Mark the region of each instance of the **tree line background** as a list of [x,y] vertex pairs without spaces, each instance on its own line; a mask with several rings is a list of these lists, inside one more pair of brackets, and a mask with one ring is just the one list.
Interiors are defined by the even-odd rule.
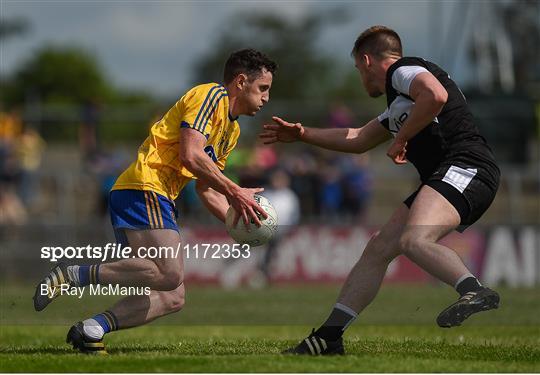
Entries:
[[[364,92],[352,62],[345,65],[325,52],[316,42],[325,28],[348,19],[346,8],[337,7],[331,12],[307,14],[299,20],[290,20],[274,14],[240,14],[243,21],[232,28],[225,26],[210,43],[213,47],[195,63],[189,75],[193,85],[211,81],[220,81],[224,61],[232,51],[250,46],[263,51],[277,61],[280,67],[273,85],[270,104],[258,118],[259,122],[266,120],[274,113],[315,126],[324,126],[329,112],[335,103],[345,103],[355,115],[359,126],[382,111],[385,106],[384,99],[372,100]],[[161,116],[178,98],[161,98],[154,95],[151,90],[133,90],[116,86],[96,56],[76,45],[57,45],[41,46],[11,74],[1,74],[0,105],[5,109],[20,109],[27,123],[38,128],[44,138],[50,141],[70,141],[76,138],[76,125],[80,120],[82,108],[87,105],[95,105],[101,112],[99,129],[100,139],[105,142],[139,142],[147,133],[148,125]],[[539,48],[524,48],[540,44],[540,26],[536,23],[526,23],[527,15],[539,11],[538,2],[518,2],[509,3],[499,9],[506,23],[504,27],[513,43],[519,47],[513,49],[515,86],[511,93],[503,90],[504,84],[495,71],[491,71],[490,90],[475,86],[465,88],[465,92],[477,114],[482,131],[502,150],[503,158],[516,162],[525,162],[528,157],[522,146],[525,140],[538,135],[538,121],[536,117],[540,71],[538,64]],[[15,43],[27,33],[32,32],[32,26],[23,19],[1,19],[0,43]],[[468,46],[472,64],[480,64],[485,57],[474,40]],[[496,47],[487,43],[485,49],[497,64]],[[246,127],[243,136],[252,139],[256,133],[255,127]],[[178,88],[178,93],[185,92],[189,87]]]

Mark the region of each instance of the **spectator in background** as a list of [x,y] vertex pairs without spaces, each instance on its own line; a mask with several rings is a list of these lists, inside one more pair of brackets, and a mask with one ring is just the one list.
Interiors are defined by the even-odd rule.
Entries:
[[254,187],[264,185],[267,181],[267,171],[275,167],[278,162],[276,151],[272,148],[260,145],[256,145],[253,150],[249,155],[244,166],[239,175],[240,182],[241,186],[250,187]]
[[[339,157],[338,163],[331,163],[338,167],[338,171],[333,171],[334,176],[323,176],[323,190],[322,194],[324,203],[323,206],[323,213],[329,213],[335,216],[337,210],[340,217],[345,215],[351,218],[355,221],[363,218],[371,195],[371,179],[367,165],[368,159],[367,155],[360,155],[356,156],[347,156]],[[345,104],[338,102],[333,102],[329,117],[329,127],[334,128],[352,128],[356,127],[356,123],[353,112]],[[340,185],[338,188],[335,178],[340,178]],[[335,207],[339,204],[339,208]]]
[[355,127],[355,123],[354,116],[351,110],[347,106],[342,103],[337,102],[333,103],[329,116],[329,127],[334,128],[348,128]]
[[207,212],[204,207],[196,191],[196,185],[195,181],[190,181],[184,188],[181,192],[176,202],[177,202],[178,211],[182,213],[182,217],[180,217],[180,220],[190,219],[191,220],[198,221],[202,219]]
[[342,207],[344,212],[351,217],[354,221],[361,222],[364,220],[372,193],[372,177],[369,168],[369,156],[367,153],[344,158],[343,169],[344,174],[342,179],[343,197],[343,203]]
[[16,193],[16,184],[20,176],[20,167],[16,152],[17,140],[21,133],[22,127],[22,123],[18,111],[14,110],[10,112],[0,112],[0,225],[19,225],[27,222],[27,211]]
[[266,146],[256,145],[253,151],[254,162],[256,167],[260,170],[268,170],[275,167],[278,163],[278,157],[274,148]]
[[312,216],[319,212],[320,201],[319,196],[319,178],[317,172],[319,167],[312,151],[301,151],[293,155],[290,155],[284,159],[284,164],[291,177],[291,187],[298,197],[301,197],[300,202],[300,210],[304,216]]
[[272,261],[275,257],[281,241],[284,237],[300,220],[300,206],[298,197],[290,187],[290,179],[287,173],[281,169],[276,169],[270,176],[270,184],[262,194],[269,200],[274,207],[277,213],[279,226],[276,234],[269,242],[260,265],[259,266],[259,272],[251,279],[250,283],[252,287],[258,287],[266,285],[270,278],[270,269]]
[[22,122],[20,114],[18,109],[14,109],[10,111],[0,111],[0,146],[10,143],[13,143],[17,137],[21,134],[22,130]]
[[101,113],[102,109],[98,100],[94,98],[86,101],[82,104],[80,113],[81,119],[79,130],[79,142],[80,148],[84,162],[88,163],[92,163],[94,158],[97,156],[98,144],[98,129],[101,118]]
[[343,198],[343,194],[341,180],[341,172],[338,166],[333,160],[325,165],[321,170],[320,179],[321,186],[320,187],[321,191],[320,195],[321,203],[321,214],[324,216],[325,220],[331,220],[340,221],[340,210],[342,206]]
[[118,176],[129,164],[129,155],[119,149],[111,152],[99,152],[94,155],[92,164],[90,166],[90,170],[93,180],[97,183],[99,193],[97,203],[97,213],[101,216],[108,216],[108,208],[110,191]]
[[224,172],[226,176],[239,185],[241,171],[246,167],[251,156],[251,149],[245,148],[247,147],[237,146],[236,152],[231,154],[229,158],[227,163],[227,167]]
[[17,140],[16,153],[20,168],[20,178],[18,182],[18,191],[21,198],[26,207],[30,207],[34,200],[38,192],[37,177],[38,179],[38,171],[41,164],[44,151],[46,147],[46,143],[40,135],[35,129],[25,125],[22,132]]

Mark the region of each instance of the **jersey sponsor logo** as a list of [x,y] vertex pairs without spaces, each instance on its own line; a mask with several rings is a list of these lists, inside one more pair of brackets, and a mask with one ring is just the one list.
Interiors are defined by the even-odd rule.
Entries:
[[[399,131],[407,119],[410,114],[410,112],[415,103],[411,100],[404,96],[400,95],[394,99],[390,105],[387,110],[388,120],[388,129],[394,137]],[[431,122],[436,124],[439,122],[436,116]]]
[[397,119],[394,119],[394,123],[395,123],[397,129],[399,130],[403,125],[403,124],[408,117],[409,114],[407,112],[403,112]]
[[402,96],[398,96],[391,104],[389,108],[389,131],[394,135],[398,132],[405,121],[409,115],[411,109],[414,104],[414,102]]

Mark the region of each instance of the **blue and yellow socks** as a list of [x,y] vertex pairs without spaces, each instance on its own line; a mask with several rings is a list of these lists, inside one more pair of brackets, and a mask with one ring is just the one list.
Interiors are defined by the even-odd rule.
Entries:
[[83,321],[83,327],[85,335],[89,338],[95,340],[101,340],[105,334],[119,329],[118,321],[116,317],[113,312],[108,310],[104,312],[99,314],[98,314],[91,318]]
[[100,265],[98,264],[96,265],[78,265],[68,266],[67,269],[69,279],[73,286],[86,286],[92,284],[99,284],[99,269]]

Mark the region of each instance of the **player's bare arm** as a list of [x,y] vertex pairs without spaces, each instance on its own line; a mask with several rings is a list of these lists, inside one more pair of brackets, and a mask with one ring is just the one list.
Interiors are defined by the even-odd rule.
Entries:
[[380,123],[376,117],[361,128],[333,129],[321,129],[305,127],[300,123],[289,123],[278,117],[274,116],[272,120],[276,123],[263,125],[265,130],[260,136],[264,141],[265,144],[271,144],[277,142],[289,142],[300,141],[323,148],[331,150],[349,153],[363,153],[390,139],[391,135]]
[[235,226],[241,216],[245,225],[249,227],[250,218],[255,222],[257,226],[261,225],[257,212],[265,219],[268,215],[256,202],[253,198],[253,194],[263,191],[263,188],[248,189],[242,188],[227,178],[213,162],[204,151],[204,147],[206,140],[203,134],[198,131],[186,128],[181,130],[179,149],[179,157],[183,165],[199,179],[203,181],[216,191],[224,195],[239,214],[235,221]]
[[199,197],[203,203],[206,208],[216,217],[221,221],[225,222],[226,213],[228,209],[229,204],[225,196],[217,191],[211,188],[207,183],[202,180],[198,180],[196,184],[196,190]]
[[407,162],[405,157],[407,141],[416,135],[424,128],[431,123],[436,116],[440,113],[448,98],[448,94],[446,90],[436,78],[430,72],[424,72],[417,75],[412,82],[410,88],[410,95],[414,100],[415,104],[412,108],[410,113],[387,151],[387,155],[397,164],[403,164]]

